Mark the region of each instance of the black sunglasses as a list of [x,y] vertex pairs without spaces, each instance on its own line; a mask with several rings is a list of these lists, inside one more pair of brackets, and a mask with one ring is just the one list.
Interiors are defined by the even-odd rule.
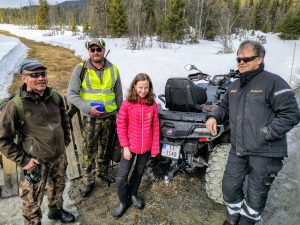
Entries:
[[100,53],[102,52],[102,48],[98,47],[96,48],[91,48],[89,49],[91,53],[94,53],[96,51]]
[[47,77],[47,72],[45,71],[41,72],[37,72],[25,74],[23,75],[30,76],[32,78],[39,78],[41,76],[43,78]]
[[246,63],[253,61],[254,59],[258,57],[259,56],[253,56],[251,57],[237,57],[236,59],[239,64],[241,61],[242,61]]

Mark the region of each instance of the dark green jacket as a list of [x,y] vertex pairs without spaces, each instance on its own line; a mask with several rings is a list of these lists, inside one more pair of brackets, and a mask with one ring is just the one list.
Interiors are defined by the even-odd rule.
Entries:
[[3,109],[0,115],[0,150],[5,156],[23,167],[29,162],[30,158],[34,158],[39,160],[42,162],[50,162],[54,160],[59,156],[65,153],[65,148],[70,142],[70,128],[62,97],[57,105],[51,96],[51,89],[47,87],[42,97],[35,93],[26,91],[26,85],[23,85],[20,89],[20,95],[23,105],[25,117],[25,122],[21,130],[22,137],[19,146],[14,141],[18,127],[18,119],[16,106],[14,102],[10,101]]

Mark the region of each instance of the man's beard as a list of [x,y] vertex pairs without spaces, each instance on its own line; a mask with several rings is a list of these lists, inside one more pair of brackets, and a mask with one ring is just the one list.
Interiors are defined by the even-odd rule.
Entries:
[[91,58],[92,62],[96,63],[99,64],[97,63],[102,63],[104,59],[104,57],[98,56],[100,57],[95,57]]

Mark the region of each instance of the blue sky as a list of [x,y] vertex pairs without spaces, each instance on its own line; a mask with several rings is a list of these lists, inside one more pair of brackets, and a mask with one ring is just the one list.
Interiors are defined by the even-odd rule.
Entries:
[[[10,7],[17,8],[21,6],[24,6],[32,4],[37,4],[38,2],[38,0],[0,0],[0,8],[5,8]],[[47,0],[48,4],[54,4],[62,2],[68,0]]]

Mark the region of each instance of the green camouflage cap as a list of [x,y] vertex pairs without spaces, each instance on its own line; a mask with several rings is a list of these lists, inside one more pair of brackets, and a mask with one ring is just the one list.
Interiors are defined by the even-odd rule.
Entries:
[[102,39],[93,39],[90,41],[86,41],[85,46],[87,49],[91,47],[89,46],[95,45],[99,46],[101,48],[105,48],[105,41]]

